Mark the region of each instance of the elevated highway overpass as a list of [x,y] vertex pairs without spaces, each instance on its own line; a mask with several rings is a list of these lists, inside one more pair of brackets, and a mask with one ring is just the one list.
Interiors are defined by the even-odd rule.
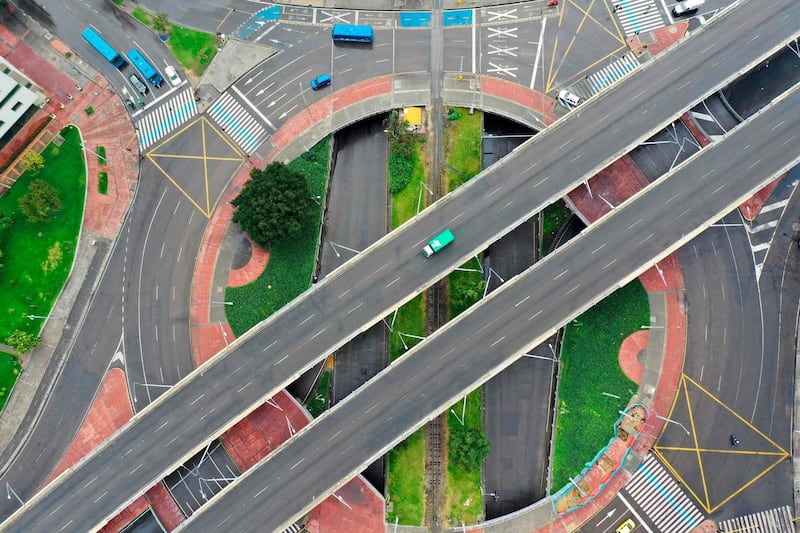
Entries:
[[[616,209],[564,246],[503,286],[419,344],[362,387],[304,429],[211,500],[186,522],[185,530],[250,532],[260,528],[278,532],[307,512],[414,431],[551,336],[560,327],[685,244],[770,181],[800,161],[800,115],[791,111],[800,107],[800,89],[796,89],[754,117]],[[646,404],[653,398],[653,391],[641,392]]]
[[[556,199],[675,118],[682,111],[783,45],[795,35],[800,6],[784,0],[769,12],[751,1],[713,22],[697,34],[594,101],[589,102],[506,159],[384,239],[335,272],[280,313],[259,325],[136,417],[126,428],[28,503],[4,525],[10,531],[95,529],[171,470],[318,361],[510,229]],[[445,226],[453,228],[458,238],[445,255],[423,262],[418,253],[422,243]]]

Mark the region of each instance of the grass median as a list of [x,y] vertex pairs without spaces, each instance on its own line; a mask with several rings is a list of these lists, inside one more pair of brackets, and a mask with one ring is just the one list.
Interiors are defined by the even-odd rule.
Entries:
[[307,177],[311,195],[320,197],[320,205],[316,218],[307,222],[297,237],[270,247],[267,266],[259,277],[249,284],[241,287],[227,287],[225,300],[234,304],[226,307],[226,316],[233,331],[238,337],[256,324],[270,316],[310,287],[316,257],[317,245],[322,219],[322,207],[327,188],[330,154],[330,136],[316,145],[310,150],[290,163],[289,166],[299,171]]
[[559,406],[553,464],[552,488],[554,493],[580,473],[584,466],[614,435],[613,423],[619,418],[619,411],[625,407],[639,386],[622,372],[618,359],[621,342],[631,334],[641,330],[642,326],[650,323],[647,294],[638,279],[613,293],[566,326],[561,355],[561,372],[559,384]]

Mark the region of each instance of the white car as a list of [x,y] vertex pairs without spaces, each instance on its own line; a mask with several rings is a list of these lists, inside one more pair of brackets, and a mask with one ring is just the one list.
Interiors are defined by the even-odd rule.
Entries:
[[181,78],[178,76],[176,71],[174,67],[169,65],[165,67],[165,73],[171,85],[176,87],[180,85],[182,82]]
[[558,97],[559,100],[565,108],[570,106],[575,107],[579,105],[581,101],[579,96],[569,91],[569,90],[564,89],[559,92]]

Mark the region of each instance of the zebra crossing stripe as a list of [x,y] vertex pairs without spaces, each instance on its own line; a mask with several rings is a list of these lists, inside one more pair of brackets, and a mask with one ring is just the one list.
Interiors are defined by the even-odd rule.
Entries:
[[656,4],[653,0],[621,0],[615,3],[615,13],[616,13],[626,37],[635,34],[660,28],[666,25],[661,12]]
[[757,531],[764,533],[794,533],[795,529],[793,523],[791,510],[788,506],[784,506],[744,516],[726,520],[719,523],[718,530],[723,532],[748,530]]
[[186,88],[164,102],[137,120],[136,125],[139,130],[139,144],[142,149],[146,148],[194,116],[198,111],[190,88]]
[[634,56],[626,54],[616,60],[598,71],[590,75],[582,81],[575,84],[571,89],[577,94],[585,98],[591,97],[624,77],[624,76],[638,68],[640,64]]
[[265,137],[265,128],[236,100],[230,94],[226,92],[210,107],[209,114],[221,127],[236,144],[248,154],[253,152],[263,141]]
[[681,489],[665,469],[651,454],[639,467],[629,483],[625,485],[624,489],[662,533],[684,533],[689,531],[703,520],[703,515]]

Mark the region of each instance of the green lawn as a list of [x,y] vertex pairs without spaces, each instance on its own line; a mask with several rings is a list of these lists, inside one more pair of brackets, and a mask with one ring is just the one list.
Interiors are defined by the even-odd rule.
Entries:
[[[481,469],[469,470],[448,463],[447,470],[447,480],[446,503],[447,514],[455,520],[454,525],[463,523],[468,524],[474,523],[483,518],[484,513],[483,498],[481,486]],[[483,390],[481,386],[467,396],[466,409],[463,400],[452,406],[447,418],[448,435],[456,428],[462,426],[460,419],[463,413],[464,426],[469,429],[483,430],[482,410],[483,398]],[[454,411],[458,416],[453,415]]]
[[387,494],[387,501],[391,506],[391,511],[387,513],[386,519],[389,524],[394,524],[396,519],[403,525],[422,526],[425,511],[424,492],[425,452],[424,434],[425,430],[421,428],[388,453]]
[[[38,334],[42,324],[40,319],[28,320],[27,315],[47,316],[64,283],[71,268],[83,213],[85,193],[86,175],[78,131],[74,126],[61,131],[65,142],[60,146],[51,143],[42,154],[46,165],[35,175],[30,172],[25,172],[10,191],[0,198],[0,210],[10,214],[15,223],[6,229],[0,229],[0,248],[3,252],[4,267],[0,272],[0,292],[3,296],[3,306],[0,310],[0,341],[6,338],[15,328],[31,333]],[[61,209],[50,222],[30,223],[17,209],[17,201],[25,194],[34,178],[41,178],[59,190]]]
[[107,157],[106,148],[101,145],[97,146],[95,150],[97,159],[100,166],[105,166]]
[[[416,145],[416,156],[413,163],[414,167],[411,179],[408,185],[401,191],[392,195],[392,227],[396,228],[417,214],[417,210],[423,210],[429,202],[430,196],[425,189],[424,184],[426,179],[425,154],[426,146],[423,142]],[[422,191],[422,196],[420,199],[420,191]]]
[[21,366],[14,355],[0,351],[0,411],[3,408],[18,376],[21,370]]
[[193,71],[198,77],[202,75],[217,53],[217,39],[214,35],[171,24],[169,33],[170,37],[167,44],[184,70]]
[[108,190],[108,172],[102,171],[98,173],[98,189],[99,193],[106,195]]
[[[552,488],[554,492],[566,484],[569,478],[578,475],[585,465],[614,435],[613,423],[620,417],[618,411],[624,408],[638,386],[624,375],[618,363],[619,349],[623,340],[649,323],[649,305],[646,292],[637,279],[609,296],[569,324],[565,329],[561,360],[561,374],[559,388],[559,407],[554,457]],[[617,399],[603,394],[604,392],[621,397]]]
[[152,21],[148,11],[141,7],[137,6],[133,11],[133,16],[139,21],[146,26],[151,27]]
[[543,230],[541,249],[540,251],[543,256],[548,254],[556,235],[572,213],[562,199],[546,207],[541,214],[543,218],[542,226]]
[[452,191],[479,173],[481,169],[481,140],[482,112],[475,112],[470,115],[468,108],[453,107],[449,110],[455,110],[461,116],[457,120],[445,122],[444,136],[445,168],[445,175],[448,186],[448,191]]
[[[322,210],[320,205],[316,218],[308,222],[299,236],[291,241],[271,247],[268,264],[261,276],[251,283],[242,287],[227,287],[225,300],[235,304],[226,307],[226,316],[233,331],[238,336],[268,317],[306,290],[310,286],[316,257],[316,247],[320,229]],[[321,197],[320,204],[324,205],[330,153],[330,137],[321,141],[308,152],[288,164],[307,176],[311,194]]]
[[331,370],[326,369],[321,376],[316,390],[314,396],[307,402],[306,407],[313,418],[320,416],[328,407],[328,396]]

